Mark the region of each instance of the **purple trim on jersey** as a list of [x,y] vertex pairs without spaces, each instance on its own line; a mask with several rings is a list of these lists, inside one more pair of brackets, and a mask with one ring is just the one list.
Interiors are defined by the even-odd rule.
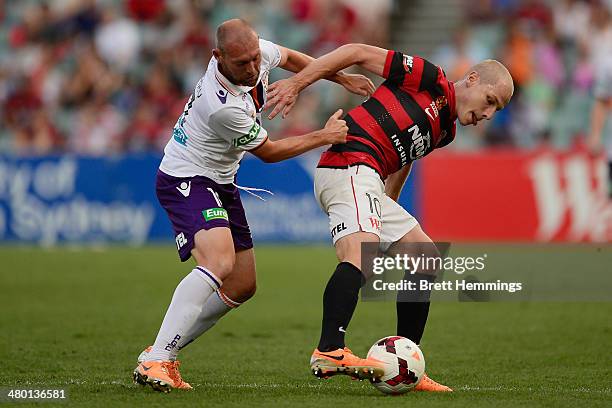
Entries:
[[[181,178],[171,176],[159,170],[156,179],[156,191],[159,202],[166,211],[174,230],[177,247],[181,261],[185,262],[190,258],[194,243],[195,234],[202,229],[206,230],[222,227],[230,229],[235,250],[239,251],[252,248],[253,244],[250,230],[238,190],[234,184],[219,184],[206,177],[200,176]],[[207,221],[204,215],[208,209],[224,208],[227,212],[227,219],[216,217],[210,217]],[[215,191],[222,205],[217,202],[217,198],[209,190]]]
[[217,287],[217,289],[220,289],[221,285],[215,277],[209,272],[205,269],[199,266],[196,266],[196,270],[197,269],[203,273],[213,281],[213,282]]

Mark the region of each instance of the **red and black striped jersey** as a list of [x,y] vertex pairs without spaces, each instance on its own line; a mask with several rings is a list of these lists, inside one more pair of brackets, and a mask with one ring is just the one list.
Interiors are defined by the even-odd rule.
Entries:
[[348,128],[347,144],[334,145],[322,154],[318,167],[344,168],[352,165],[361,164],[367,165],[375,169],[383,179],[413,161],[423,157],[435,149],[445,146],[454,139],[456,130],[455,90],[452,82],[448,81],[442,69],[422,58],[409,56],[396,51],[388,51],[383,74],[386,79],[370,98],[359,106],[349,111],[345,117]]

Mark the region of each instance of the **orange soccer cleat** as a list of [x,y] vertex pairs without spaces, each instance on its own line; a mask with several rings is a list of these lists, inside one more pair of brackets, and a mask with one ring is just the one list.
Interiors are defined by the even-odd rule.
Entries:
[[422,379],[417,385],[414,390],[416,391],[437,392],[452,392],[453,390],[449,387],[438,383],[427,376],[427,374],[424,374]]
[[183,389],[188,390],[192,389],[191,385],[183,380],[179,371],[180,361],[147,361],[148,354],[151,350],[153,346],[149,346],[138,356],[138,366],[134,371],[133,377],[135,382],[142,385],[150,385],[154,390],[164,392],[170,392],[171,388]]
[[143,385],[150,385],[153,390],[166,393],[170,392],[173,388],[177,388],[175,381],[170,374],[173,369],[174,364],[170,361],[144,361],[137,366],[133,373],[134,382]]
[[193,387],[188,383],[184,381],[181,376],[179,371],[180,361],[179,360],[170,362],[170,367],[168,371],[175,384],[175,388],[187,390],[191,390]]
[[315,349],[311,357],[310,363],[312,372],[317,378],[325,379],[337,374],[346,374],[358,380],[380,378],[384,373],[383,364],[377,360],[371,359],[363,359],[356,356],[346,347],[328,352],[322,352],[317,349]]

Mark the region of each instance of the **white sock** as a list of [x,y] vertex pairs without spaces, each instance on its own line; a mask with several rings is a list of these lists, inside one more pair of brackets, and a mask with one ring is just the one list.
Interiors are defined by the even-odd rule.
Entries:
[[176,359],[179,342],[185,339],[186,335],[191,332],[196,324],[206,302],[216,290],[220,288],[221,282],[215,275],[202,266],[197,266],[177,286],[151,351],[146,360],[154,360],[163,361]]
[[182,349],[211,328],[227,313],[241,304],[230,299],[220,290],[217,290],[215,295],[211,295],[207,300],[200,315],[190,331],[178,342],[178,350]]

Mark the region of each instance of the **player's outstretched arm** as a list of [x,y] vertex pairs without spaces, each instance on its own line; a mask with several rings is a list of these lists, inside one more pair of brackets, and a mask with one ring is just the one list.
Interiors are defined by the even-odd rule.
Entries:
[[338,144],[345,143],[348,129],[344,120],[340,119],[343,110],[339,109],[328,120],[324,128],[307,134],[291,137],[276,141],[266,140],[263,144],[252,150],[250,152],[265,162],[269,163],[282,161],[296,156],[318,147],[330,144]]
[[293,77],[273,83],[268,90],[267,97],[268,97],[267,108],[275,106],[267,118],[271,119],[282,111],[284,118],[294,105],[298,95],[302,90],[319,79],[330,77],[345,68],[352,65],[358,65],[377,75],[382,76],[387,56],[388,50],[381,48],[364,44],[347,44],[311,62]]
[[404,185],[410,173],[411,169],[412,163],[410,163],[402,168],[396,172],[389,175],[385,181],[385,191],[386,195],[392,199],[397,202],[398,200]]
[[[365,76],[357,74],[350,74],[340,71],[323,78],[339,84],[345,88],[349,92],[366,97],[374,93],[375,87],[371,80]],[[297,73],[304,69],[314,58],[310,56],[289,48],[278,45],[281,55],[281,60],[278,66],[290,72]]]

